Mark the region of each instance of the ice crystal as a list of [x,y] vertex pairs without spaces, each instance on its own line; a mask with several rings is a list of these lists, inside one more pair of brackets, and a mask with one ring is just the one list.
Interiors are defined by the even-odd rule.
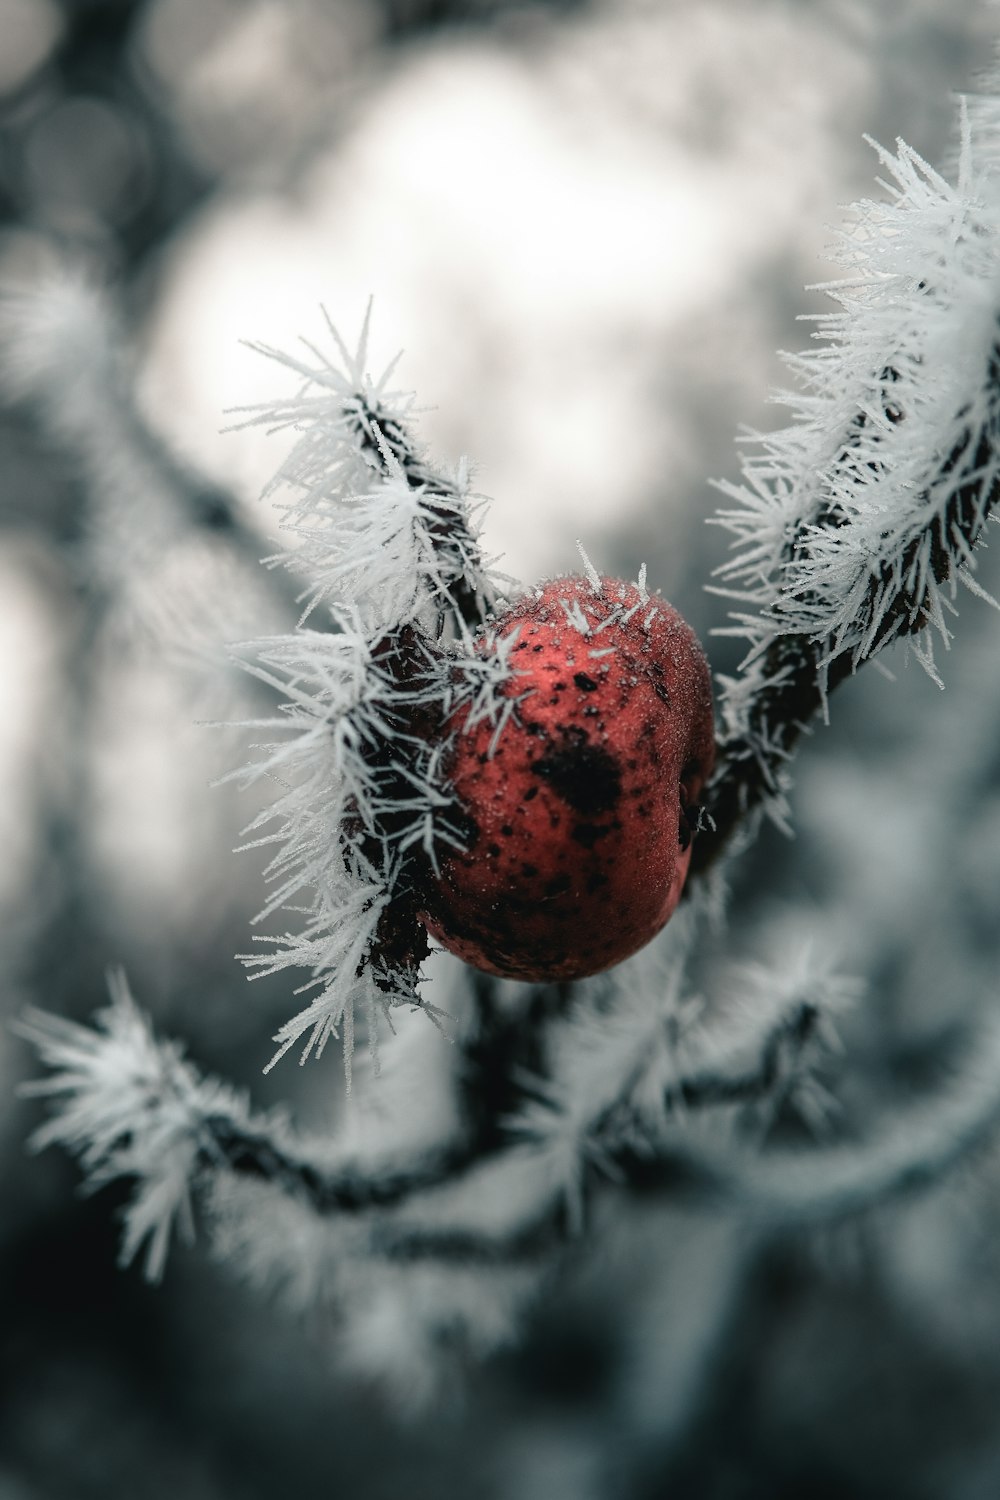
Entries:
[[161,1277],[173,1226],[189,1237],[192,1231],[191,1186],[201,1146],[199,1123],[209,1116],[223,1114],[243,1122],[247,1117],[246,1104],[226,1085],[202,1080],[175,1045],[157,1043],[147,1019],[138,1011],[124,976],[117,972],[110,977],[111,1001],[91,1028],[36,1010],[28,1011],[17,1030],[34,1044],[53,1073],[43,1080],[26,1085],[24,1091],[56,1100],[59,1108],[31,1139],[36,1150],[57,1141],[78,1156],[92,1189],[118,1177],[134,1178],[136,1186],[126,1213],[121,1260],[128,1264],[146,1244],[145,1271],[152,1281]]

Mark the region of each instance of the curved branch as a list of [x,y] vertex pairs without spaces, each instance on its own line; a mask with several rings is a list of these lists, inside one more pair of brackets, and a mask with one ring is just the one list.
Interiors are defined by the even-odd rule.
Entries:
[[[713,1208],[746,1212],[789,1227],[832,1222],[867,1212],[935,1185],[959,1165],[993,1144],[1000,1129],[1000,1027],[992,1026],[982,1034],[973,1050],[974,1064],[933,1102],[900,1113],[863,1144],[820,1149],[782,1150],[756,1155],[744,1152],[713,1153],[686,1143],[655,1151],[628,1141],[603,1146],[599,1161],[588,1168],[589,1190],[599,1187],[645,1196],[681,1196]],[[434,1259],[480,1265],[536,1260],[567,1239],[560,1201],[554,1197],[529,1218],[500,1236],[454,1227],[435,1229],[396,1221],[378,1229],[371,1239],[372,1252],[400,1261]]]
[[[705,791],[702,827],[692,852],[691,874],[703,873],[719,858],[739,828],[768,805],[780,819],[788,764],[801,736],[819,713],[825,712],[829,693],[891,641],[919,634],[933,622],[933,590],[953,585],[981,539],[987,521],[1000,500],[1000,342],[989,351],[986,375],[989,411],[982,428],[966,425],[923,494],[922,502],[931,513],[924,530],[912,537],[895,566],[883,560],[872,574],[858,620],[858,629],[847,644],[833,634],[819,638],[800,632],[780,633],[782,610],[810,604],[805,594],[782,595],[779,579],[766,628],[771,638],[762,655],[752,654],[739,678],[726,685],[725,699],[739,705],[740,728],[718,740],[715,771]],[[823,501],[817,514],[802,519],[785,549],[780,572],[785,575],[814,552],[818,533],[842,530],[846,518],[837,503]],[[865,412],[852,422],[836,466],[851,471],[858,439],[870,424]],[[889,366],[881,374],[884,421],[895,427],[904,420],[891,395],[895,373]],[[960,472],[968,477],[951,487],[946,505],[937,512],[930,501],[931,492]],[[868,629],[868,621],[878,618],[877,628]]]

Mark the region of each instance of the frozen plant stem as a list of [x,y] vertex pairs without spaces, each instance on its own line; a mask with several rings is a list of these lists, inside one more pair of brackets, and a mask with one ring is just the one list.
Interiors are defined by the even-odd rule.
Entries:
[[[421,499],[428,538],[449,586],[445,589],[434,625],[433,639],[441,639],[449,627],[460,632],[481,625],[496,592],[481,576],[482,562],[478,546],[467,525],[460,488],[424,462],[398,417],[378,399],[372,400],[361,387],[344,407],[345,427],[375,475],[388,484],[399,479]],[[412,698],[415,709],[392,736],[373,743],[367,751],[368,765],[381,786],[383,808],[371,833],[363,836],[360,846],[365,859],[377,866],[380,850],[397,848],[408,821],[407,808],[420,777],[426,745],[437,737],[440,711],[428,665],[434,647],[417,625],[409,622],[376,642],[371,656],[386,666],[400,695]],[[415,993],[420,967],[429,952],[426,929],[418,919],[419,891],[425,882],[429,851],[425,845],[411,845],[406,864],[399,872],[393,901],[383,909],[372,950],[373,970],[381,987],[392,994],[402,973],[405,986]],[[433,665],[438,674],[448,667],[440,658]],[[367,315],[361,346],[367,337]]]
[[[249,832],[280,824],[254,841],[280,846],[268,870],[278,889],[262,916],[308,900],[306,929],[277,939],[277,952],[246,960],[261,973],[298,965],[311,970],[318,997],[278,1033],[278,1057],[304,1037],[306,1055],[341,1033],[349,1080],[356,1011],[361,1006],[374,1047],[379,1019],[397,1005],[422,1005],[416,989],[429,946],[419,917],[420,897],[442,843],[462,842],[461,817],[441,779],[442,727],[460,703],[486,717],[502,709],[494,690],[507,669],[502,652],[487,662],[473,651],[471,633],[497,597],[497,587],[484,563],[473,524],[474,504],[463,469],[451,479],[428,466],[404,423],[410,400],[387,390],[389,371],[376,383],[366,374],[368,317],[354,352],[329,327],[342,364],[338,365],[308,345],[308,362],[262,348],[305,381],[297,395],[250,418],[297,431],[296,442],[273,482],[297,546],[274,561],[310,577],[299,628],[293,635],[248,645],[248,669],[286,695],[285,716],[266,724],[277,736],[245,778],[276,777],[286,789]],[[335,630],[318,636],[305,627],[316,611],[327,615]]]
[[[244,1099],[212,1080],[202,1079],[176,1048],[158,1043],[120,978],[114,979],[112,1005],[103,1013],[98,1031],[34,1011],[18,1027],[35,1044],[55,1071],[31,1091],[60,1098],[62,1111],[37,1133],[36,1146],[60,1139],[80,1156],[95,1187],[118,1176],[133,1176],[138,1184],[129,1215],[128,1254],[135,1253],[148,1236],[151,1272],[158,1275],[165,1251],[162,1216],[188,1215],[191,1192],[221,1173],[265,1181],[320,1216],[356,1218],[365,1225],[365,1252],[393,1261],[425,1260],[481,1265],[540,1260],[566,1238],[569,1225],[561,1192],[548,1192],[525,1218],[493,1234],[455,1224],[410,1223],[397,1211],[420,1206],[426,1191],[488,1171],[493,1152],[475,1140],[432,1151],[408,1165],[323,1167],[317,1145],[300,1142],[283,1122],[250,1115]],[[888,1122],[859,1147],[771,1152],[761,1159],[746,1149],[736,1156],[697,1146],[679,1130],[654,1140],[622,1102],[601,1112],[591,1123],[586,1172],[587,1196],[601,1184],[646,1196],[663,1194],[751,1209],[767,1218],[820,1221],[868,1211],[892,1197],[929,1187],[965,1156],[988,1143],[1000,1113],[994,1069],[1000,1055],[1000,1031],[985,1029],[975,1048],[974,1066],[930,1104],[923,1102],[908,1117]],[[792,1086],[822,1016],[816,1006],[802,1001],[777,1019],[752,1067],[698,1073],[676,1080],[661,1098],[666,1114],[754,1103]]]
[[[284,1121],[252,1115],[244,1098],[215,1080],[202,1078],[175,1045],[160,1043],[135,1005],[123,975],[111,979],[111,1000],[94,1029],[37,1011],[28,1012],[16,1029],[36,1045],[53,1073],[28,1091],[60,1100],[59,1112],[35,1134],[37,1148],[58,1140],[79,1156],[94,1188],[118,1176],[133,1177],[137,1188],[128,1214],[127,1259],[147,1241],[149,1272],[160,1275],[168,1230],[176,1217],[189,1218],[192,1194],[220,1173],[269,1183],[317,1215],[365,1221],[368,1251],[390,1259],[444,1258],[477,1262],[534,1259],[566,1237],[571,1224],[562,1187],[554,1182],[526,1221],[493,1238],[455,1225],[442,1234],[384,1217],[385,1211],[419,1207],[427,1190],[474,1180],[513,1151],[545,1153],[544,1127],[526,1117],[520,1147],[510,1134],[492,1139],[482,1131],[427,1151],[408,1163],[324,1166],[321,1144],[300,1141]],[[753,1064],[741,1067],[721,1059],[714,1069],[697,1071],[660,1089],[657,1110],[664,1120],[692,1111],[750,1105],[789,1090],[808,1071],[810,1051],[829,999],[819,996],[819,1004],[796,999],[776,1020]],[[696,1182],[706,1174],[680,1135],[660,1140],[649,1128],[635,1094],[649,1068],[649,1048],[628,1065],[620,1094],[586,1121],[584,1182],[587,1197],[602,1180],[651,1185],[656,1161],[661,1182]]]
[[[973,553],[1000,494],[1000,346],[997,339],[998,195],[988,152],[990,124],[981,108],[963,119],[959,183],[953,188],[904,145],[880,157],[894,180],[888,202],[858,204],[855,226],[841,237],[840,255],[851,276],[826,288],[843,310],[818,318],[822,348],[787,359],[800,388],[780,398],[793,410],[793,423],[777,433],[752,436],[754,452],[744,461],[744,482],[719,486],[737,505],[717,518],[736,537],[737,555],[719,569],[721,592],[752,606],[729,632],[749,642],[741,673],[722,683],[723,735],[705,806],[715,826],[696,846],[692,868],[706,869],[741,825],[761,811],[786,826],[788,763],[802,732],[826,708],[829,691],[897,639],[907,639],[933,677],[932,637],[949,644],[947,623],[959,582],[978,594]],[[984,166],[976,161],[974,127],[984,134]]]
[[[790,758],[802,733],[826,707],[829,693],[855,672],[860,662],[896,640],[919,633],[933,623],[933,592],[954,583],[958,568],[967,563],[1000,496],[995,455],[1000,447],[1000,345],[992,346],[988,363],[989,419],[979,432],[964,431],[943,465],[935,485],[946,485],[956,473],[969,475],[951,490],[943,512],[932,516],[925,532],[910,540],[901,561],[901,586],[894,587],[892,564],[884,558],[871,578],[861,617],[869,619],[880,610],[878,627],[861,657],[856,644],[841,646],[833,635],[820,642],[806,633],[777,634],[766,647],[756,688],[744,706],[746,728],[719,741],[717,767],[705,795],[706,829],[692,856],[692,872],[708,870],[749,815],[780,794]],[[811,524],[802,524],[789,544],[783,566],[793,578],[800,563],[807,561],[818,531],[834,531],[848,523],[842,508],[825,506]],[[855,463],[855,435],[848,436],[842,457],[845,464]],[[882,415],[894,425],[903,419],[898,408],[887,404]],[[862,412],[853,426],[859,434],[867,424]]]

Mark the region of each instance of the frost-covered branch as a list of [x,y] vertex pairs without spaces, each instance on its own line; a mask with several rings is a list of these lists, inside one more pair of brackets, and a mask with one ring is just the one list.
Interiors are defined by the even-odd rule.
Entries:
[[[270,562],[309,576],[302,615],[295,632],[243,648],[244,665],[285,699],[279,717],[253,726],[269,733],[263,755],[241,775],[246,782],[267,778],[281,787],[277,800],[250,826],[250,845],[274,843],[278,850],[267,871],[276,891],[257,921],[293,907],[306,917],[297,930],[271,938],[271,953],[245,959],[258,975],[297,966],[310,972],[317,997],[279,1031],[277,1057],[305,1038],[305,1054],[321,1052],[330,1034],[342,1034],[349,1079],[356,1014],[366,1016],[370,1045],[375,1045],[379,1020],[397,1005],[419,1005],[420,966],[429,949],[419,917],[421,888],[441,846],[462,842],[463,824],[439,774],[447,721],[460,705],[485,718],[505,711],[496,690],[507,674],[508,642],[489,657],[473,651],[470,632],[497,597],[497,586],[481,555],[472,497],[464,469],[451,478],[431,468],[406,426],[412,399],[389,390],[390,369],[376,382],[366,372],[368,315],[353,353],[330,324],[340,364],[306,344],[307,360],[256,346],[302,378],[296,395],[254,412],[250,420],[295,429],[297,438],[267,490],[277,497],[294,547]],[[335,632],[308,628],[319,610]]]
[[303,621],[322,603],[359,608],[370,633],[416,623],[439,637],[447,619],[457,621],[460,632],[479,625],[499,595],[498,582],[482,552],[477,521],[486,501],[471,492],[465,463],[451,476],[431,464],[412,434],[413,397],[390,388],[395,360],[377,381],[367,373],[370,304],[355,351],[350,351],[328,318],[326,327],[339,355],[338,363],[304,340],[305,358],[259,344],[249,345],[299,376],[303,386],[290,398],[253,409],[249,421],[276,431],[291,427],[299,436],[265,491],[283,510],[285,527],[297,537],[299,544],[276,560],[296,569],[305,561],[310,581]]
[[[745,1212],[773,1223],[804,1226],[833,1222],[886,1207],[896,1199],[934,1187],[960,1166],[993,1149],[1000,1131],[1000,1032],[994,1024],[982,1028],[961,1071],[937,1096],[901,1110],[859,1141],[828,1147],[759,1151],[720,1149],[680,1135],[654,1151],[645,1143],[623,1137],[605,1147],[601,1161],[591,1166],[592,1187],[600,1182],[639,1197],[667,1196]],[[551,1198],[532,1216],[501,1234],[392,1222],[377,1233],[372,1248],[391,1259],[405,1261],[440,1258],[455,1263],[490,1265],[537,1259],[566,1238],[565,1208],[558,1198]],[[763,1086],[769,1063],[764,1057],[758,1070],[742,1079],[721,1080],[721,1095],[756,1094]],[[718,1102],[695,1091],[699,1104]],[[774,1034],[768,1046],[780,1043]]]
[[[950,1175],[956,1167],[995,1148],[1000,1127],[1000,1027],[988,1020],[968,1040],[963,1061],[936,1096],[911,1104],[881,1122],[862,1139],[823,1148],[784,1149],[738,1159],[707,1153],[689,1157],[687,1165],[693,1187],[723,1202],[735,1201],[775,1220],[803,1224],[834,1221],[887,1206],[900,1197],[927,1190]],[[672,1163],[650,1159],[629,1175],[634,1188],[646,1191],[672,1191],[676,1186]]]
[[958,585],[983,594],[974,576],[976,547],[1000,493],[1000,191],[988,149],[996,125],[978,108],[964,122],[958,181],[950,185],[905,145],[878,155],[891,177],[886,201],[860,203],[838,247],[846,278],[824,287],[841,309],[818,317],[821,348],[786,359],[798,388],[779,397],[794,413],[788,428],[752,438],[755,451],[743,464],[744,483],[719,486],[736,503],[717,518],[736,538],[736,555],[718,570],[722,592],[743,602],[733,629],[750,647],[738,676],[722,680],[720,754],[705,802],[716,829],[695,848],[694,867],[709,865],[739,825],[762,810],[783,827],[787,824],[788,761],[805,726],[826,708],[829,691],[889,645],[904,638],[934,680],[933,638],[946,646]]
[[[796,992],[787,994],[761,1037],[732,1026],[717,1037],[698,1025],[682,1040],[670,995],[656,1007],[639,991],[594,989],[571,1020],[552,1025],[546,1036],[554,1055],[544,1099],[537,1097],[540,1081],[521,1076],[521,1110],[489,1139],[477,1131],[410,1154],[403,1143],[383,1160],[355,1160],[335,1143],[302,1142],[283,1117],[254,1115],[244,1097],[222,1083],[202,1077],[175,1044],[159,1042],[119,973],[111,978],[111,1002],[89,1027],[38,1011],[30,1011],[16,1029],[37,1048],[52,1075],[26,1089],[51,1101],[52,1115],[32,1139],[37,1149],[58,1142],[78,1156],[92,1188],[121,1177],[138,1183],[127,1213],[122,1259],[129,1262],[146,1243],[146,1271],[155,1280],[162,1272],[172,1228],[192,1232],[192,1205],[199,1190],[220,1173],[267,1184],[315,1214],[368,1220],[366,1240],[372,1253],[410,1260],[430,1255],[432,1240],[446,1260],[468,1243],[468,1260],[534,1257],[580,1229],[584,1200],[607,1176],[626,1181],[634,1170],[645,1176],[651,1157],[674,1163],[687,1158],[682,1121],[692,1112],[779,1100],[807,1080],[814,1061],[811,1043],[844,1001],[843,982],[803,968]],[[434,1193],[449,1190],[460,1216],[463,1193],[503,1178],[532,1157],[538,1170],[539,1198],[479,1252],[480,1231],[451,1228],[443,1239],[383,1215],[389,1210],[433,1211]],[[750,1065],[739,1060],[751,1045],[758,1051]],[[689,1075],[677,1069],[688,1058],[693,1066]]]

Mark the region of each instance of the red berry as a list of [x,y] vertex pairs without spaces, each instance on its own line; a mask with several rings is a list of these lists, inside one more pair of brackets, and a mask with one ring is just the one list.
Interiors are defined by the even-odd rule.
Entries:
[[572,980],[602,971],[637,951],[661,929],[676,908],[687,873],[699,792],[713,765],[714,738],[710,672],[695,632],[667,602],[623,581],[561,578],[513,605],[480,636],[479,648],[491,652],[494,640],[518,632],[502,692],[517,703],[499,735],[489,720],[468,725],[468,710],[459,712],[448,728],[453,737],[447,771],[467,829],[465,850],[444,850],[422,912],[427,929],[444,947],[474,966],[503,977],[537,981]]

